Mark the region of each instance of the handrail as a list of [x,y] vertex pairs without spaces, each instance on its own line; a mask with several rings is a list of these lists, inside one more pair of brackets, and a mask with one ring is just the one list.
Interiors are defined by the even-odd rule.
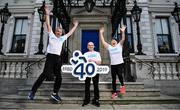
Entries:
[[[137,61],[138,61],[144,65],[149,66],[151,70],[149,71],[151,72],[147,73],[153,76],[153,72],[155,71],[155,67],[151,64],[147,63],[144,61],[135,57],[129,57],[131,58]],[[153,78],[153,77],[152,76],[152,78]]]
[[33,65],[40,62],[46,58],[46,56],[42,58],[37,61],[34,62],[30,64],[26,67],[25,66],[25,71],[27,71],[27,69],[31,67]]
[[[25,71],[27,71],[27,69],[31,67],[33,65],[40,62],[46,58],[46,56],[42,58],[37,61],[34,62],[30,64],[26,67],[25,66]],[[70,48],[65,47],[64,49],[68,48],[67,49],[67,51],[70,52],[72,52],[68,49]]]

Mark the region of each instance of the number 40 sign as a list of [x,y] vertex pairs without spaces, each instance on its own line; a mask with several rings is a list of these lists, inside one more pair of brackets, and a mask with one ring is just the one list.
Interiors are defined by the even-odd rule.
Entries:
[[96,64],[97,63],[92,62],[88,62],[86,57],[78,50],[77,50],[73,52],[73,56],[70,60],[70,64],[72,65],[64,65],[61,67],[61,71],[65,73],[73,73],[71,74],[75,77],[78,77],[80,81],[81,80],[85,80],[87,76],[88,77],[93,77],[97,74],[108,74],[109,70],[109,67],[107,66],[103,66],[105,65],[101,66]]

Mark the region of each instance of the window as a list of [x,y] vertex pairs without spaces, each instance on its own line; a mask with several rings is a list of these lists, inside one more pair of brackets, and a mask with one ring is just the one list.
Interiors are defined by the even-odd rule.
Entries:
[[[133,37],[132,24],[132,20],[130,16],[127,16],[126,18],[127,26],[126,30],[127,30],[128,41],[128,45],[129,51],[130,53],[134,53],[134,41]],[[121,39],[121,33],[119,31],[120,26],[119,26],[118,30],[118,34],[117,31],[114,37],[115,38],[119,40],[120,37]],[[119,36],[119,37],[116,35],[117,33]]]
[[15,23],[15,25],[13,37],[12,44],[10,52],[13,53],[24,53],[25,45],[27,31],[28,29],[27,30],[28,26],[28,23],[27,18],[16,18]]
[[128,16],[127,19],[127,28],[128,42],[130,51],[129,49],[130,54],[131,53],[134,53],[134,41],[133,37],[132,24],[132,20],[130,16]]
[[[58,18],[57,18],[54,16],[50,16],[50,21],[52,28],[53,32],[55,32],[56,28],[59,27],[63,28],[61,23],[59,22]],[[64,34],[64,33],[63,32],[63,34]]]
[[156,32],[157,40],[158,49],[159,53],[174,53],[174,50],[172,45],[172,41],[170,33],[168,18],[169,17],[156,17],[155,28]]

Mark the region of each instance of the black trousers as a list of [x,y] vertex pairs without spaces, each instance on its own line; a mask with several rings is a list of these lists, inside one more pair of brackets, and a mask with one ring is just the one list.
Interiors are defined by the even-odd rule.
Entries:
[[111,65],[111,69],[112,83],[112,87],[113,91],[111,92],[117,92],[116,89],[116,75],[117,75],[121,84],[121,86],[124,86],[124,83],[122,74],[123,64],[119,64],[117,65]]
[[85,84],[85,99],[86,101],[90,101],[90,85],[91,79],[92,79],[94,87],[94,99],[92,100],[99,100],[99,74],[95,74],[97,75],[92,78],[86,77]]
[[61,71],[61,65],[60,56],[54,54],[50,54],[48,53],[47,55],[45,64],[43,72],[42,72],[32,87],[31,91],[32,90],[35,93],[45,79],[50,75],[54,73],[55,77],[56,77],[55,80],[53,91],[54,93],[58,93],[59,89],[60,89],[62,80]]

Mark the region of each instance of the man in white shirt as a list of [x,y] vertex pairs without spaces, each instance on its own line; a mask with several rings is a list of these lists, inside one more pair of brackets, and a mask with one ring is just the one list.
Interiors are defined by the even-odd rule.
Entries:
[[31,100],[33,100],[35,96],[35,94],[37,90],[45,79],[51,74],[54,73],[55,77],[56,77],[55,80],[53,91],[52,96],[51,94],[52,99],[56,100],[57,101],[61,101],[61,99],[58,94],[61,84],[62,80],[61,71],[60,55],[62,48],[62,46],[65,40],[70,36],[71,36],[77,27],[78,25],[78,21],[73,21],[74,26],[73,27],[67,34],[63,35],[62,36],[63,30],[63,29],[59,27],[56,28],[55,34],[53,33],[52,28],[50,24],[49,18],[50,12],[47,6],[45,7],[46,15],[46,22],[47,28],[49,35],[49,41],[47,49],[47,53],[46,60],[43,72],[40,75],[32,87],[31,91],[28,97]]
[[118,95],[116,89],[116,75],[117,75],[121,84],[120,91],[120,93],[124,94],[126,92],[123,79],[122,73],[123,63],[124,63],[122,54],[123,50],[123,46],[125,39],[125,32],[126,26],[122,25],[122,27],[120,29],[122,33],[122,37],[120,41],[118,43],[116,39],[112,39],[111,41],[111,45],[107,43],[104,39],[103,35],[104,31],[104,27],[101,27],[99,31],[100,33],[100,37],[103,45],[109,52],[111,64],[111,68],[112,84],[112,93],[113,91],[111,98],[114,99],[118,97]]
[[[92,79],[94,87],[94,97],[92,101],[92,104],[98,107],[100,107],[99,98],[99,85],[98,87],[99,81],[99,74],[97,74],[92,78],[86,77],[85,82],[85,98],[83,102],[82,106],[84,106],[88,104],[89,104],[90,100],[90,85],[91,79]],[[94,62],[98,65],[102,64],[101,63],[101,57],[99,52],[94,51],[94,49],[95,47],[93,42],[89,42],[87,46],[87,47],[89,51],[84,54],[89,62]]]

